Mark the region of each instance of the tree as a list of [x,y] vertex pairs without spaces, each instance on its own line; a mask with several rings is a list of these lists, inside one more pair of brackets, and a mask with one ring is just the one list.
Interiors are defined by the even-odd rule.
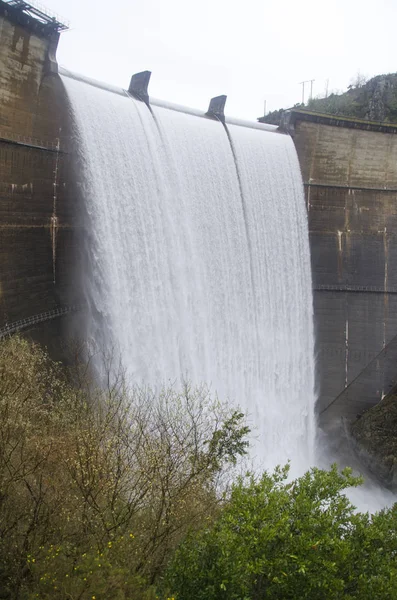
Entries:
[[358,71],[355,76],[351,79],[349,84],[348,89],[358,89],[364,86],[368,80],[367,76],[366,76],[359,71]]
[[248,431],[242,413],[230,409],[209,394],[205,387],[168,387],[157,392],[147,387],[128,387],[122,373],[108,378],[108,384],[99,388],[91,379],[86,363],[78,363],[72,374],[50,360],[43,349],[17,337],[0,342],[0,598],[15,600],[29,598],[82,600],[107,598],[132,600],[153,597],[145,593],[157,582],[174,551],[189,529],[199,527],[216,516],[222,499],[224,479],[230,466],[246,452]]
[[313,468],[302,477],[291,482],[287,481],[288,467],[279,468],[271,475],[266,473],[257,480],[253,475],[233,486],[230,500],[214,524],[190,535],[177,552],[168,572],[168,586],[178,600],[265,600],[304,599],[317,600],[356,599],[365,600],[397,598],[397,520],[396,507],[373,516],[357,513],[342,491],[348,487],[359,485],[362,479],[353,476],[349,468],[339,473],[335,464],[329,472]]

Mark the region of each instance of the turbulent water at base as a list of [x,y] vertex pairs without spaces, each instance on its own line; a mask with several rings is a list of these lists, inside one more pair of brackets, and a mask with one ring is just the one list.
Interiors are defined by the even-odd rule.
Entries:
[[87,289],[91,314],[88,336],[118,350],[132,380],[158,386],[183,379],[208,385],[219,398],[240,406],[248,414],[257,440],[255,451],[264,466],[269,467],[290,459],[305,467],[312,463],[314,436],[314,378],[311,281],[307,221],[299,164],[293,144],[288,136],[235,125],[228,126],[230,138],[220,122],[156,106],[151,114],[146,105],[127,96],[102,89],[68,77],[63,78],[76,122],[83,179],[83,195],[88,218],[90,265]]

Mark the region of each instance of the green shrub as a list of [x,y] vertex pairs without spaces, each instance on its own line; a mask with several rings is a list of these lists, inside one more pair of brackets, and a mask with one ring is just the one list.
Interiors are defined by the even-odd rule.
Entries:
[[348,599],[356,598],[361,600],[392,599],[397,598],[397,508],[384,511],[372,517],[367,514],[354,513],[354,508],[342,493],[345,488],[358,485],[361,480],[352,476],[348,468],[339,473],[334,465],[330,472],[314,469],[292,482],[286,482],[288,468],[277,469],[273,475],[265,474],[258,480],[251,476],[246,480],[240,480],[233,488],[230,500],[214,524],[190,535],[176,553],[168,572],[168,584],[178,600],[264,600],[302,599],[319,600]]

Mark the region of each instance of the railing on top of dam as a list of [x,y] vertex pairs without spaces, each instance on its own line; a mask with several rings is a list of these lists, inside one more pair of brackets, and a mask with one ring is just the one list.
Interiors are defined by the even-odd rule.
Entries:
[[32,0],[28,2],[25,0],[3,0],[4,4],[10,9],[15,11],[16,14],[21,13],[27,16],[28,18],[36,20],[38,23],[52,31],[65,31],[71,27],[68,21],[36,0]]
[[7,324],[0,328],[0,339],[17,332],[35,325],[70,313],[74,313],[82,310],[82,305],[77,305],[75,306],[70,306],[58,307],[52,310],[41,313]]

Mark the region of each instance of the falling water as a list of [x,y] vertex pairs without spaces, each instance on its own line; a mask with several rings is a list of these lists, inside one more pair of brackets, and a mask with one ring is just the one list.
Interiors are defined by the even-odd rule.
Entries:
[[91,259],[88,296],[91,313],[88,335],[118,350],[132,380],[157,385],[187,379],[194,383],[205,383],[221,398],[242,407],[255,427],[258,454],[267,468],[292,458],[305,467],[311,462],[314,434],[314,378],[311,283],[307,221],[299,166],[293,143],[288,136],[233,124],[226,130],[220,122],[156,105],[152,111],[120,90],[108,91],[69,77],[63,77],[77,126]]

